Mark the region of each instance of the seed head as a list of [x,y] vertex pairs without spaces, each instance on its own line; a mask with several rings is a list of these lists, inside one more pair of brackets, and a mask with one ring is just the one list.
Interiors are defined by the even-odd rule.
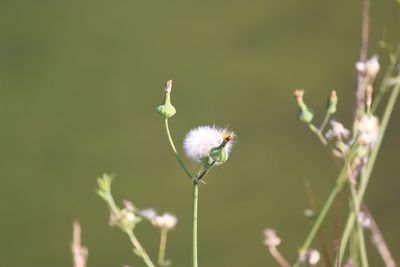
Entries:
[[[234,133],[224,128],[220,128],[213,126],[200,126],[189,131],[184,140],[183,145],[186,155],[191,159],[197,162],[202,163],[202,162],[212,160],[210,154],[213,149],[221,148],[225,150],[224,153],[226,153],[226,158],[228,157],[232,149],[232,141],[234,137]],[[216,162],[217,165],[223,162]]]

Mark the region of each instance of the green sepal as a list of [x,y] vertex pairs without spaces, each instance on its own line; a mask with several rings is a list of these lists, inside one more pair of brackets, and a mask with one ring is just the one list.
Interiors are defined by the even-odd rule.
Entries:
[[176,110],[174,106],[171,104],[170,93],[166,93],[164,101],[164,104],[161,105],[157,107],[157,109],[158,113],[162,115],[165,118],[170,118],[176,114]]
[[298,116],[299,120],[305,123],[306,123],[310,124],[313,119],[314,115],[312,111],[304,104],[302,105],[300,105],[300,109],[298,113]]
[[228,158],[228,154],[226,150],[226,146],[225,143],[224,143],[219,146],[211,149],[210,153],[210,157],[216,162],[218,163],[222,163],[226,161]]
[[337,110],[337,105],[338,99],[335,95],[334,97],[330,97],[328,100],[326,107],[326,112],[330,114],[334,114]]

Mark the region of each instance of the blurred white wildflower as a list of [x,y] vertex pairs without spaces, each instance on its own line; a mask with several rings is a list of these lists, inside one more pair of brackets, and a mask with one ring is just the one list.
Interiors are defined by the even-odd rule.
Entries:
[[319,262],[320,258],[320,254],[317,250],[313,249],[308,252],[309,256],[308,257],[308,263],[313,266],[314,265],[315,265]]
[[[232,147],[232,142],[230,142],[234,135],[226,128],[221,128],[206,126],[200,126],[189,131],[184,140],[183,146],[186,153],[188,157],[197,162],[201,162],[205,159],[210,159],[210,151],[215,148],[226,142],[225,147],[226,153],[228,157],[231,151]],[[227,133],[229,137],[227,140]],[[215,164],[218,165],[219,161]]]
[[362,144],[371,148],[374,146],[379,134],[379,125],[378,118],[374,116],[364,114],[360,119],[357,124],[357,129],[359,134],[358,137],[358,141]]
[[320,255],[319,251],[318,251],[314,249],[308,249],[310,250],[300,252],[300,261],[303,262],[304,262],[312,266],[316,266],[317,264],[320,260]]
[[378,73],[380,69],[380,65],[378,59],[379,59],[377,55],[374,55],[372,58],[365,62],[357,62],[356,64],[356,68],[359,72],[364,73],[369,77],[373,79],[375,78]]
[[163,229],[168,230],[172,230],[175,226],[176,225],[178,220],[177,219],[175,216],[169,213],[164,213],[163,215],[154,217],[152,220],[152,224],[157,227]]
[[341,123],[334,120],[332,120],[330,121],[331,127],[332,128],[328,130],[325,136],[328,139],[336,138],[340,140],[344,138],[348,138],[350,131],[344,127]]
[[178,220],[177,220],[176,216],[173,215],[169,213],[165,213],[162,215],[158,215],[156,211],[154,209],[150,208],[148,209],[140,210],[139,215],[148,220],[156,227],[162,229],[168,230],[172,230],[175,226],[176,225]]
[[360,212],[358,216],[358,218],[360,225],[364,228],[369,228],[371,225],[371,220],[364,212]]
[[273,229],[268,228],[264,230],[263,234],[264,238],[263,242],[265,246],[270,247],[275,247],[280,245],[281,241],[281,240],[276,234],[275,230]]

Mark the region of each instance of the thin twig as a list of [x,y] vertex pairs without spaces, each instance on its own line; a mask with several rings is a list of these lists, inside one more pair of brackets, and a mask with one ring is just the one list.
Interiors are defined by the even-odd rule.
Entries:
[[309,129],[314,133],[315,133],[320,140],[321,142],[324,146],[328,145],[328,142],[327,141],[320,130],[312,124],[309,124]]
[[364,62],[367,58],[368,47],[369,29],[369,9],[370,3],[369,5],[369,0],[363,0],[363,9],[362,28],[361,46],[360,53],[360,61]]
[[204,169],[198,176],[194,178],[194,182],[197,183],[206,175],[207,175],[210,170],[216,162],[214,161],[212,161],[208,168]]
[[130,228],[126,228],[128,229],[124,229],[124,230],[128,236],[133,246],[134,251],[137,255],[141,257],[145,263],[147,267],[155,267],[155,265],[152,261],[147,253],[142,246],[137,238],[133,232],[134,231]]
[[289,267],[291,266],[281,254],[276,247],[277,246],[271,246],[269,247],[268,247],[270,252],[272,256],[277,262],[281,267]]
[[73,256],[73,266],[76,267],[85,267],[86,265],[87,260],[88,256],[88,250],[86,247],[82,247],[81,244],[81,229],[80,225],[76,220],[73,225],[73,239],[71,245],[71,249]]
[[369,224],[368,230],[370,231],[372,243],[374,244],[386,266],[387,267],[398,267],[398,266],[393,258],[389,248],[386,243],[380,230],[377,224],[373,218],[369,210],[365,204],[364,202],[361,209],[370,221],[370,226]]
[[[359,61],[364,63],[367,59],[368,46],[369,30],[369,0],[363,0],[362,26],[361,41],[360,54]],[[364,79],[363,74],[359,72],[357,76],[356,94],[355,101],[355,120],[360,114],[361,110],[363,106],[364,92]]]
[[[325,264],[326,267],[331,267],[331,261],[326,241],[324,233],[321,228],[318,231],[318,236],[320,243],[321,249]],[[316,212],[316,204],[315,197],[313,192],[309,181],[307,181],[305,185],[308,197],[309,207],[312,211]]]
[[173,141],[169,128],[168,120],[166,117],[165,122],[165,127],[168,139],[171,147],[178,162],[185,173],[189,179],[193,179],[193,177],[188,169],[183,162],[178,153]]
[[323,120],[319,128],[319,131],[322,133],[326,126],[328,122],[331,115],[331,113],[327,112],[325,115]]

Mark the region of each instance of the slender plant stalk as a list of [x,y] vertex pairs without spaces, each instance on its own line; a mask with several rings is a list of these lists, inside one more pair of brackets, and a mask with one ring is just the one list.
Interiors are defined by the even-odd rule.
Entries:
[[396,64],[397,61],[400,56],[400,44],[399,44],[396,49],[395,53],[389,55],[389,65],[387,69],[380,85],[377,92],[373,102],[372,104],[371,111],[373,113],[375,112],[380,102],[382,97],[387,90],[390,85],[389,81],[395,68]]
[[[301,249],[303,251],[307,251],[310,247],[310,246],[318,231],[328,212],[337,196],[341,191],[345,182],[348,178],[348,168],[346,163],[342,169],[337,179],[336,184],[329,196],[311,229]],[[347,154],[348,159],[345,160],[345,162],[350,161],[350,163],[355,155],[355,150],[359,147],[356,143]],[[300,266],[299,258],[296,263],[292,267],[296,267]]]
[[331,113],[327,112],[326,113],[322,122],[318,130],[322,133],[326,126],[328,122],[331,115]]
[[148,267],[155,267],[154,263],[153,263],[148,255],[134,234],[132,229],[128,228],[129,229],[124,229],[128,236],[136,252],[143,260]]
[[[357,228],[356,233],[358,240],[358,245],[359,253],[361,261],[361,266],[366,267],[368,267],[368,260],[366,248],[365,243],[364,232],[362,227],[358,221],[356,222]],[[356,190],[354,187],[354,185],[350,185],[350,190],[351,190],[353,213],[356,218],[357,218],[360,213],[360,204],[358,199]]]
[[193,181],[193,197],[192,218],[192,250],[192,267],[198,267],[198,250],[197,243],[198,245],[197,234],[197,229],[198,209],[198,185],[197,181]]
[[[326,216],[337,195],[341,190],[342,187],[337,184],[331,192],[324,206],[318,216],[311,230],[302,247],[301,250],[307,251],[309,248],[322,223]],[[296,267],[300,266],[300,262],[298,259],[297,262],[292,266]]]
[[191,174],[186,167],[180,157],[176,149],[172,138],[170,132],[169,128],[168,119],[165,119],[165,126],[169,142],[172,149],[178,162],[188,177],[189,179],[193,179],[192,175]]
[[362,205],[362,209],[363,211],[370,220],[371,222],[370,226],[368,228],[371,234],[371,238],[372,242],[375,246],[381,256],[383,261],[384,261],[386,267],[396,267],[398,266],[395,261],[390,250],[387,245],[379,228],[371,214],[368,209],[364,202]]
[[193,182],[193,188],[192,211],[192,267],[198,267],[198,234],[197,230],[198,218],[198,181],[204,177],[208,172],[215,162],[210,163],[210,167],[202,171],[197,177],[193,177],[184,164],[179,155],[176,149],[172,138],[170,132],[168,123],[168,119],[165,119],[165,126],[169,142],[177,160],[180,165],[190,180],[191,179]]
[[271,246],[270,245],[269,250],[272,256],[277,262],[281,267],[290,267],[290,265],[286,260],[281,254],[278,250],[276,246]]
[[350,246],[350,254],[349,252],[350,258],[352,258],[354,261],[354,266],[361,266],[360,263],[359,251],[358,246],[357,230],[351,233]]
[[[394,107],[400,90],[400,83],[398,83],[393,89],[391,94],[383,116],[380,128],[380,133],[377,140],[374,148],[371,153],[370,158],[368,162],[364,172],[362,172],[361,183],[360,188],[357,194],[358,200],[362,203],[365,192],[378,154],[386,129]],[[356,217],[352,212],[348,218],[340,243],[339,253],[336,266],[341,266],[345,250],[356,219]]]
[[160,236],[160,242],[159,253],[158,262],[161,266],[165,265],[165,255],[166,251],[167,237],[168,231],[165,229],[161,229]]
[[[360,54],[359,61],[364,63],[367,59],[368,46],[369,32],[369,8],[370,10],[369,0],[363,0],[362,7],[363,8],[362,13],[362,18],[361,41]],[[366,85],[361,73],[359,72],[357,76],[357,81],[355,103],[354,124],[357,120],[357,119],[362,113],[364,105],[363,101],[364,85]],[[352,128],[355,129],[355,124]]]
[[328,143],[327,141],[320,130],[312,124],[309,124],[309,127],[311,131],[315,133],[320,140],[325,147]]
[[[324,260],[325,267],[331,267],[331,263],[330,256],[325,237],[324,232],[320,229],[319,228],[318,234],[321,250]],[[309,204],[309,208],[313,211],[315,211],[316,210],[316,206],[315,199],[310,183],[307,181],[305,185],[307,192]],[[314,222],[314,218],[312,218],[313,223]]]

